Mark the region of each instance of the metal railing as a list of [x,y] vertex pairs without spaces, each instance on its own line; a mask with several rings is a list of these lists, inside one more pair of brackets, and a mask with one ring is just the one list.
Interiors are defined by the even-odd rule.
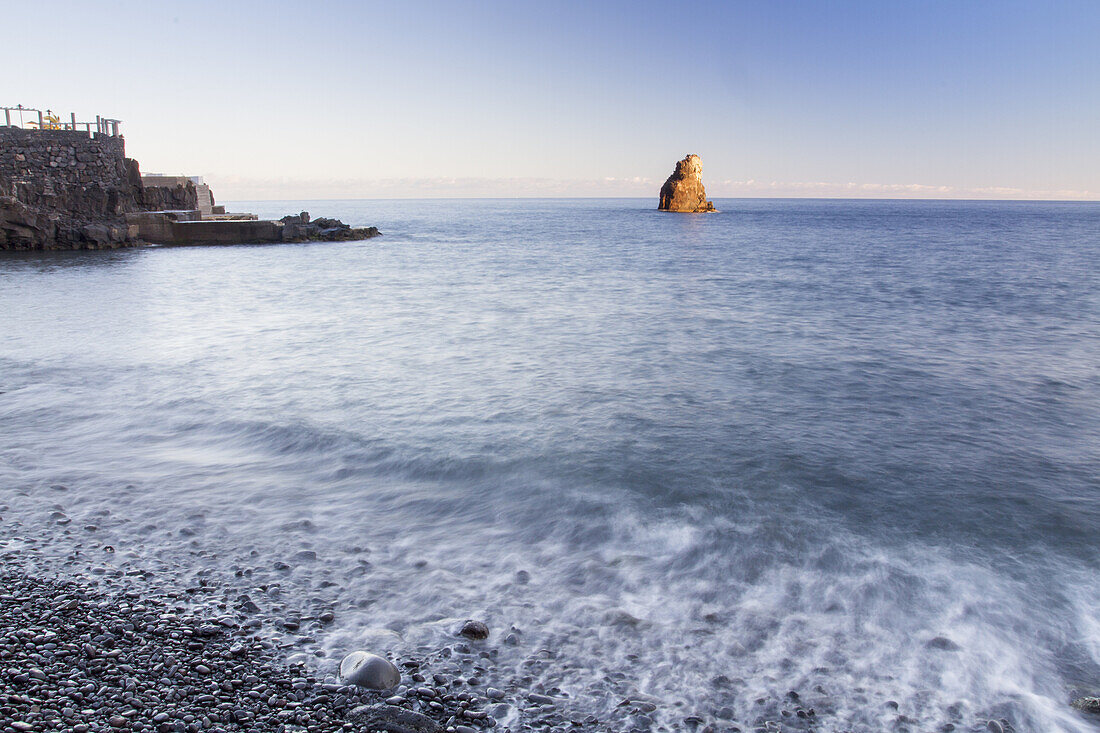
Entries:
[[90,134],[94,133],[116,137],[120,136],[119,127],[121,120],[102,117],[97,115],[94,122],[78,122],[75,113],[70,113],[70,120],[63,120],[51,110],[41,110],[18,105],[14,107],[0,107],[4,112],[4,125],[8,127],[16,127],[25,129],[85,131]]

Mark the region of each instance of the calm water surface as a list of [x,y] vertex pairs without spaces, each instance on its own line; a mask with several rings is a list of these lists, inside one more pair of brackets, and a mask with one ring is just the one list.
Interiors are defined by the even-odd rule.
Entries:
[[408,653],[449,644],[456,619],[485,619],[499,656],[487,682],[567,694],[570,709],[615,721],[623,698],[647,695],[659,704],[654,723],[679,729],[685,716],[748,726],[793,688],[818,711],[817,731],[892,729],[901,713],[920,731],[1006,718],[1019,731],[1095,731],[1098,725],[1067,708],[1069,697],[1100,687],[1100,204],[728,200],[707,217],[658,214],[650,201],[511,201],[237,202],[229,207],[275,216],[302,210],[381,228],[385,237],[360,243],[0,255],[0,499],[4,520],[62,559],[91,534],[120,548],[112,562],[153,563],[186,582],[216,576],[291,610],[333,605],[338,619],[306,650],[324,672],[353,647]]

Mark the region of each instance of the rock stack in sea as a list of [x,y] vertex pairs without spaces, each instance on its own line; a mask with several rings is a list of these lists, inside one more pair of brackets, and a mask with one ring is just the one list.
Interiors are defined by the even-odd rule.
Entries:
[[659,210],[686,213],[695,213],[715,211],[713,203],[707,199],[701,176],[701,160],[698,155],[690,154],[676,164],[676,168],[663,185],[660,192]]

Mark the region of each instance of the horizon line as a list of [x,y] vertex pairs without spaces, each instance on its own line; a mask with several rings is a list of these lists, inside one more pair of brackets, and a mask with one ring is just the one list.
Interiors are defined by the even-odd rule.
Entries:
[[[968,198],[956,197],[946,198],[924,197],[854,197],[832,196],[715,196],[710,200],[743,201],[854,201],[879,202],[899,201],[922,202],[997,203],[1062,203],[1095,204],[1100,203],[1100,198],[1078,199],[1018,198]],[[650,200],[657,197],[646,196],[439,196],[424,196],[420,197],[345,197],[323,198],[272,198],[228,197],[218,201],[265,202],[355,201],[380,201],[485,200],[489,201],[544,200],[618,200],[641,201]]]

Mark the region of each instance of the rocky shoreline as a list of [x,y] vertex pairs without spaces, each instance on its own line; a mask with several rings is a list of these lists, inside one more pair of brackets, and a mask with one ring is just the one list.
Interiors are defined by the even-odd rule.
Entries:
[[[335,619],[331,608],[291,614],[259,606],[250,595],[200,578],[194,586],[176,587],[146,570],[113,566],[114,547],[95,543],[77,549],[62,563],[39,554],[36,540],[13,535],[19,524],[8,522],[0,558],[0,733],[39,731],[177,733],[252,731],[260,733],[323,733],[339,731],[406,733],[475,733],[488,730],[580,732],[685,730],[700,733],[815,730],[816,713],[793,692],[785,700],[759,701],[762,714],[751,726],[680,713],[672,727],[657,723],[660,701],[634,696],[622,700],[611,720],[573,710],[568,691],[523,686],[522,679],[493,688],[498,644],[509,644],[514,634],[495,633],[477,620],[456,625],[453,642],[426,652],[404,652],[392,661],[401,677],[394,689],[376,690],[349,683],[318,652],[303,654]],[[541,649],[534,664],[565,663],[550,649]]]
[[302,243],[316,241],[358,241],[381,235],[377,227],[352,227],[338,219],[321,217],[312,219],[309,212],[304,211],[299,214],[284,216],[278,221],[283,225],[281,235],[283,242]]
[[[349,731],[403,733],[473,733],[496,728],[504,730],[611,731],[593,716],[581,720],[563,710],[564,699],[526,690],[493,688],[487,681],[497,652],[484,624],[470,621],[454,629],[454,642],[425,653],[404,652],[392,661],[401,678],[395,687],[379,691],[343,680],[316,648],[315,637],[336,620],[332,607],[318,607],[302,613],[281,611],[258,596],[277,595],[275,587],[257,587],[253,596],[204,578],[181,588],[176,573],[162,575],[127,562],[115,565],[116,548],[97,542],[75,546],[65,561],[40,552],[37,538],[20,536],[21,523],[8,520],[0,542],[0,733],[38,731],[180,733],[247,731],[289,733]],[[68,518],[56,511],[56,526],[67,530]]]
[[[176,733],[251,731],[258,733],[334,733],[338,731],[405,733],[473,733],[495,729],[511,731],[694,731],[698,733],[773,733],[830,729],[826,720],[793,689],[780,701],[757,700],[763,714],[746,727],[731,720],[708,722],[692,715],[671,726],[653,724],[656,701],[627,698],[618,707],[624,715],[613,722],[567,714],[562,705],[567,699],[534,691],[494,689],[476,675],[487,672],[492,646],[479,644],[488,630],[479,622],[467,622],[456,633],[456,643],[424,658],[392,659],[401,680],[391,689],[375,690],[336,676],[318,674],[317,665],[293,659],[294,643],[275,643],[257,633],[265,625],[277,624],[284,632],[315,633],[334,620],[332,612],[272,622],[244,595],[234,603],[199,609],[191,591],[154,590],[137,572],[117,575],[109,587],[23,569],[18,550],[0,556],[0,732],[7,733],[38,731]],[[978,722],[976,727],[943,726],[937,730],[1015,731],[1007,719]],[[904,715],[898,714],[894,730],[914,730]],[[897,704],[887,700],[884,708],[897,711]]]
[[[384,650],[345,648],[327,655],[317,642],[340,625],[341,607],[320,597],[283,599],[271,576],[229,563],[225,577],[191,565],[166,565],[131,549],[108,545],[95,525],[72,521],[56,503],[44,536],[12,516],[7,505],[0,506],[0,602],[0,733],[36,731],[179,733],[254,731],[261,733],[326,733],[340,731],[406,733],[477,733],[491,730],[522,731],[649,733],[674,730],[695,733],[782,733],[838,730],[836,697],[820,685],[750,700],[748,716],[733,710],[741,693],[734,674],[698,681],[729,692],[729,706],[706,711],[622,689],[619,703],[597,715],[579,707],[568,691],[537,683],[539,666],[576,665],[551,648],[534,647],[519,671],[499,662],[507,651],[525,643],[521,629],[493,629],[476,620],[458,621],[434,644]],[[953,722],[929,728],[893,700],[864,700],[891,731],[1016,732],[1011,720],[952,713]],[[387,689],[370,689],[372,676],[354,673],[363,651],[389,658],[380,669]],[[1082,697],[1073,704],[1085,714],[1095,713],[1095,698]],[[288,563],[276,562],[273,574],[289,572]]]
[[[676,704],[633,694],[601,718],[575,709],[567,691],[526,685],[524,677],[509,677],[495,662],[501,645],[515,645],[517,630],[492,630],[477,620],[454,625],[452,640],[430,648],[406,649],[388,658],[398,682],[391,689],[370,689],[370,677],[355,678],[318,650],[315,640],[338,622],[336,609],[321,603],[300,614],[264,600],[277,589],[261,583],[248,593],[196,572],[196,582],[181,587],[178,572],[155,572],[132,562],[113,563],[117,550],[98,541],[76,545],[64,561],[39,552],[40,539],[20,536],[20,523],[8,519],[0,539],[0,733],[40,731],[174,733],[326,733],[339,731],[405,733],[477,733],[491,730],[518,731],[649,733],[656,731],[689,731],[693,733],[784,733],[838,730],[831,724],[836,702],[822,687],[752,701],[756,712],[748,722],[727,708],[702,717]],[[936,731],[1016,732],[1010,721],[1001,717],[938,726]],[[925,730],[892,700],[876,703],[895,731]],[[570,664],[545,647],[527,665]],[[735,696],[735,679],[710,680]],[[1092,698],[1081,698],[1074,706],[1091,713]],[[56,525],[66,528],[68,518],[56,511]]]
[[222,206],[214,206],[209,187],[202,183],[203,201],[193,180],[181,177],[162,177],[143,177],[137,160],[125,157],[125,141],[121,136],[102,133],[92,135],[71,130],[30,130],[0,125],[0,250],[88,250],[157,245],[207,245],[361,241],[381,234],[376,227],[353,227],[335,219],[319,218],[311,221],[307,212],[278,221],[260,221],[252,214],[227,214]]
[[375,691],[333,678],[319,678],[302,663],[288,663],[279,649],[250,635],[254,625],[232,613],[205,619],[171,596],[150,597],[134,591],[108,593],[76,582],[25,575],[6,556],[0,576],[0,657],[3,661],[0,694],[0,730],[7,732],[62,730],[77,733],[117,730],[180,733],[244,731],[379,731],[429,733],[447,729],[463,733],[494,727],[497,722],[482,709],[488,698],[455,688],[455,681],[424,673],[420,660],[402,660],[403,684],[390,691]]

